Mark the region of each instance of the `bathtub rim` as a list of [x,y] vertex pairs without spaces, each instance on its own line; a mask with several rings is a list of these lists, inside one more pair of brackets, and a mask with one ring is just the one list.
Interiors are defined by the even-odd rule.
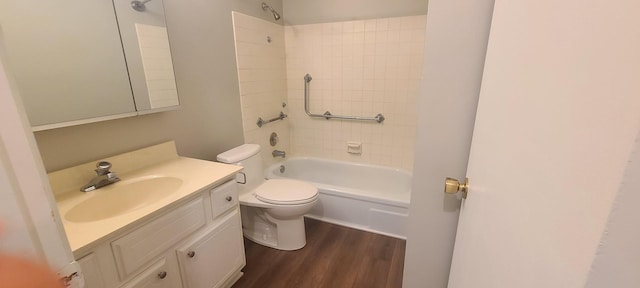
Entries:
[[308,156],[292,156],[272,164],[264,170],[271,171],[268,169],[287,162],[287,161],[300,159],[313,160],[321,162],[342,163],[347,163],[351,165],[362,167],[367,167],[378,168],[384,170],[389,170],[401,173],[406,174],[410,177],[413,177],[412,173],[407,170],[393,167],[386,166],[375,164],[352,162],[341,160],[332,159],[316,157]]
[[[379,203],[402,208],[408,209],[410,204],[412,190],[411,187],[411,182],[413,175],[408,171],[402,169],[378,165],[373,164],[359,163],[338,160],[304,156],[305,157],[300,157],[296,156],[275,163],[265,168],[265,178],[270,179],[295,179],[307,182],[315,186],[319,189],[319,192],[341,197],[366,201],[375,203]],[[275,174],[280,165],[286,165],[286,162],[292,160],[310,160],[314,161],[335,163],[352,165],[360,167],[375,168],[392,171],[399,173],[406,174],[409,178],[410,182],[408,183],[409,189],[408,197],[407,201],[386,197],[374,196],[368,195],[369,191],[361,189],[333,185],[311,181],[285,177]]]

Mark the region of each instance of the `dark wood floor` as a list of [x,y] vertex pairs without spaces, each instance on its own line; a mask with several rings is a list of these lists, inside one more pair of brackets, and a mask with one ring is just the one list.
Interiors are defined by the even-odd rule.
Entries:
[[281,251],[259,245],[245,239],[245,244],[247,264],[244,270],[244,275],[232,288],[240,288],[245,287],[258,288],[306,288],[325,287],[338,288],[357,287],[370,288],[381,287],[398,288],[402,286],[402,278],[405,248],[405,240],[398,239],[348,228],[307,218],[305,222],[307,238],[307,245],[302,249],[295,251]]

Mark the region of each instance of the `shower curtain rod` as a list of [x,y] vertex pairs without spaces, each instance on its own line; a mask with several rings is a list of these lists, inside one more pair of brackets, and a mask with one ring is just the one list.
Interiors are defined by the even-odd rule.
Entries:
[[305,112],[308,116],[313,117],[319,117],[324,118],[328,120],[333,118],[337,119],[352,120],[371,121],[375,121],[378,123],[382,123],[386,118],[380,113],[373,117],[352,116],[338,115],[332,115],[329,110],[322,114],[312,114],[309,110],[309,84],[312,79],[311,75],[307,73],[304,77],[305,84],[304,89],[304,104]]

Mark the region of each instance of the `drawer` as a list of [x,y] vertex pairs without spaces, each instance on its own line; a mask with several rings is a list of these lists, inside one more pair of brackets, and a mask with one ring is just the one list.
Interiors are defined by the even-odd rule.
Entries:
[[120,288],[151,288],[149,287],[158,288],[179,288],[181,284],[179,273],[172,268],[165,258],[161,258],[147,269]]
[[210,190],[210,195],[213,218],[214,219],[238,204],[238,199],[237,192],[238,188],[235,180],[231,180]]
[[203,197],[198,198],[154,220],[133,232],[126,235],[111,243],[112,250],[115,258],[120,278],[124,280],[134,272],[141,268],[163,252],[205,225],[206,221],[204,202]]

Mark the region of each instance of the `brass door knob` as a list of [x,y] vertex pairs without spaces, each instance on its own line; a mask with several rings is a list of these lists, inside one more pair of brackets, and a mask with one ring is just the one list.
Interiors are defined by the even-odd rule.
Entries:
[[465,178],[465,182],[464,183],[460,183],[457,179],[447,177],[445,181],[445,183],[444,192],[448,194],[455,194],[458,192],[462,192],[462,198],[466,200],[467,196],[469,186],[468,182],[468,178]]

